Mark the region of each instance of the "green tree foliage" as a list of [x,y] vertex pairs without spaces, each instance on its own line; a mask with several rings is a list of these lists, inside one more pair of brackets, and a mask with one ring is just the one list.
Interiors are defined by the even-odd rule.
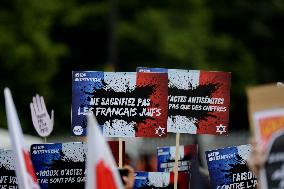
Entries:
[[[37,93],[45,97],[46,102],[48,109],[54,108],[55,112],[55,133],[63,132],[67,133],[70,127],[71,93],[71,71],[79,69],[94,69],[99,61],[103,65],[105,54],[106,44],[105,46],[106,37],[107,12],[106,3],[102,2],[87,2],[72,0],[68,1],[48,0],[39,1],[35,0],[19,1],[21,0],[4,0],[0,2],[0,49],[1,91],[6,85],[11,88],[24,130],[28,132],[35,133],[32,125],[29,107],[32,97]],[[1,127],[6,127],[6,120],[3,100],[0,107],[0,123]]]
[[[21,120],[25,126],[31,126],[31,121],[29,114],[29,103],[36,92],[39,92],[49,100],[51,96],[52,87],[50,82],[58,70],[59,58],[65,54],[67,49],[65,44],[55,42],[50,39],[50,33],[58,8],[55,0],[45,0],[41,1],[31,0],[24,1],[16,0],[3,0],[0,4],[0,68],[1,72],[0,76],[1,90],[3,91],[4,86],[8,86],[12,89],[18,109],[22,118]],[[6,119],[4,111],[4,102],[2,99],[1,106],[1,126],[6,125]]]
[[[232,72],[232,99],[231,104],[232,110],[231,117],[231,125],[236,128],[247,125],[246,119],[245,86],[256,82],[256,61],[253,54],[243,41],[233,36],[234,32],[215,32],[215,24],[224,17],[215,17],[217,5],[210,5],[209,1],[201,0],[192,0],[190,1],[156,1],[152,3],[146,3],[139,1],[130,1],[121,1],[121,19],[119,27],[120,61],[121,70],[135,70],[136,66],[162,67],[186,69],[216,70]],[[129,6],[139,7],[132,11]]]

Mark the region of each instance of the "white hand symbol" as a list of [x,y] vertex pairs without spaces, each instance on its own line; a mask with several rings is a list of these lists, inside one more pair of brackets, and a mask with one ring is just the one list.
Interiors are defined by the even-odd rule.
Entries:
[[51,114],[51,119],[47,111],[46,106],[44,100],[42,96],[40,97],[37,93],[36,97],[33,97],[33,101],[34,102],[30,103],[30,107],[32,116],[32,121],[35,128],[37,132],[41,137],[45,137],[49,136],[53,129],[54,121],[54,112],[52,109]]

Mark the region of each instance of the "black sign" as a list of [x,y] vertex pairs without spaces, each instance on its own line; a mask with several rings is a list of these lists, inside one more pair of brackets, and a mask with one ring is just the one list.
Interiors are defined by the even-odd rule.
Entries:
[[284,187],[284,147],[283,149],[284,141],[284,130],[281,130],[275,134],[274,135],[270,141],[268,145],[267,156],[267,160],[265,164],[265,167],[261,174],[262,178],[261,181],[263,182],[262,184],[262,188],[265,189],[283,189]]
[[17,183],[17,181],[15,173],[15,158],[14,154],[11,150],[3,151],[5,150],[0,150],[0,189],[16,189],[18,188]]

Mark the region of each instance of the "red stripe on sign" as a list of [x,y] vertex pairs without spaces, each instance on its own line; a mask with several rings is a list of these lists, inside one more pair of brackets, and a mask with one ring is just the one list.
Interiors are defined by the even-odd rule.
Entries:
[[[218,72],[200,71],[200,76],[199,85],[208,85],[212,84],[216,86],[215,91],[214,91],[209,98],[218,98],[222,99],[223,98],[224,100],[222,104],[210,104],[207,106],[202,108],[207,108],[209,113],[208,119],[200,120],[198,123],[199,128],[197,132],[199,134],[215,134],[219,135],[221,133],[217,133],[216,126],[225,126],[225,132],[222,132],[222,135],[226,135],[228,131],[229,117],[230,94],[231,76],[232,75],[228,72]],[[218,109],[221,111],[216,111],[216,109]],[[222,111],[224,110],[224,107],[226,111]],[[211,112],[210,110],[211,107]]]
[[168,96],[168,77],[167,73],[147,73],[137,72],[137,79],[136,83],[137,87],[149,87],[153,90],[149,97],[150,101],[150,106],[145,107],[149,113],[154,115],[152,117],[148,116],[143,122],[138,123],[136,133],[136,137],[163,137],[167,136],[167,126],[168,104],[167,100]]

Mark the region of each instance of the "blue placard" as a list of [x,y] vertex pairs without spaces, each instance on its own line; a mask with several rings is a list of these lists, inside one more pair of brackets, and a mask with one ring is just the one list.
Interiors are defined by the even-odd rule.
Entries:
[[90,103],[91,102],[87,100],[92,97],[91,93],[96,89],[101,89],[103,86],[104,72],[97,71],[75,71],[72,75],[72,130],[72,134],[75,135],[81,136],[82,135],[86,135],[86,131],[87,119],[85,115],[90,111],[91,111]]
[[236,146],[219,149],[210,151],[206,151],[206,156],[210,178],[211,186],[216,189],[223,188],[240,188],[253,189],[257,187],[257,180],[253,174],[248,168],[246,163],[251,149],[251,145],[242,145],[240,146]]
[[[169,146],[167,147],[158,147],[157,150],[157,170],[160,172],[169,172],[173,171],[174,167],[176,146]],[[179,171],[190,171],[191,163],[197,159],[197,145],[188,145],[184,146],[180,146],[179,149],[179,166],[178,164]]]
[[86,149],[87,149],[85,144],[81,142],[74,142],[69,143],[42,144],[33,144],[31,147],[31,157],[35,170],[41,189],[56,188],[65,187],[69,189],[75,189],[84,188],[85,178],[85,171]]

